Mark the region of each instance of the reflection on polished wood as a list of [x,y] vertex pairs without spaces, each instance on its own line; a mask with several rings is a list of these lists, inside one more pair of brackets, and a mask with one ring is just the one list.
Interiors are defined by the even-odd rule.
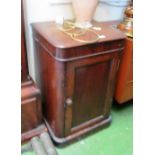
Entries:
[[[111,28],[116,22],[93,22],[94,26],[102,28],[98,33],[103,34],[107,37],[103,38],[96,42],[89,44],[78,42],[72,39],[59,30],[54,22],[42,22],[40,23],[36,23],[32,25],[35,50],[37,84],[41,90],[46,125],[54,141],[58,143],[63,143],[75,138],[102,126],[105,126],[111,122],[110,112],[114,89],[115,79],[121,54],[122,54],[124,47],[124,41],[125,35],[118,30]],[[87,40],[89,36],[84,36]]]

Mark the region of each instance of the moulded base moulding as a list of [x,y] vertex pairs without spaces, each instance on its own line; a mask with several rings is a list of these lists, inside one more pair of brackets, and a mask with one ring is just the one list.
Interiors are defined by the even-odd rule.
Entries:
[[44,119],[45,123],[46,126],[51,137],[55,143],[59,145],[64,144],[65,144],[80,137],[91,133],[91,131],[96,131],[98,129],[106,127],[110,125],[112,118],[111,120],[111,116],[109,116],[109,117],[98,123],[92,126],[90,126],[77,132],[70,135],[66,137],[60,138],[55,135],[52,129],[46,119]]

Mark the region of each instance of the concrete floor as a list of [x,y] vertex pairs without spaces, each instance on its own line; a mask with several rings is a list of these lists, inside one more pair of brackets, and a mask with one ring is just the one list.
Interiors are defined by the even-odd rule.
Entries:
[[[119,106],[113,105],[111,115],[112,113],[112,121],[111,125],[107,128],[94,133],[89,136],[82,139],[78,139],[77,141],[72,144],[65,147],[59,148],[57,147],[58,154],[61,155],[133,155],[132,137],[133,131],[133,115],[132,102]],[[32,152],[27,152],[22,154],[23,155],[34,155],[34,153]]]

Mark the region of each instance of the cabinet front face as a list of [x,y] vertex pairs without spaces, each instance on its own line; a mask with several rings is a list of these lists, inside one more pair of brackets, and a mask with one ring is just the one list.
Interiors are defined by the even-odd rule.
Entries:
[[89,126],[103,120],[110,106],[111,98],[112,87],[115,74],[115,73],[114,69],[118,60],[115,54],[116,53],[112,54],[108,54],[91,58],[84,59],[71,62],[67,63],[66,82],[66,89],[65,93],[66,98],[65,103],[65,132],[66,136],[68,134]]

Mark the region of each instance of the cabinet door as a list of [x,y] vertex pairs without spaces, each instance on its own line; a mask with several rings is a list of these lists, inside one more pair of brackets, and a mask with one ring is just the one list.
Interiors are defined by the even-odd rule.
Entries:
[[115,76],[117,64],[118,64],[118,53],[109,53],[111,54],[102,55],[90,58],[69,62],[67,63],[66,82],[66,89],[65,93],[66,98],[65,103],[65,135],[75,132],[81,129],[92,125],[101,121],[110,115],[109,114],[109,113],[111,105],[113,90]]

